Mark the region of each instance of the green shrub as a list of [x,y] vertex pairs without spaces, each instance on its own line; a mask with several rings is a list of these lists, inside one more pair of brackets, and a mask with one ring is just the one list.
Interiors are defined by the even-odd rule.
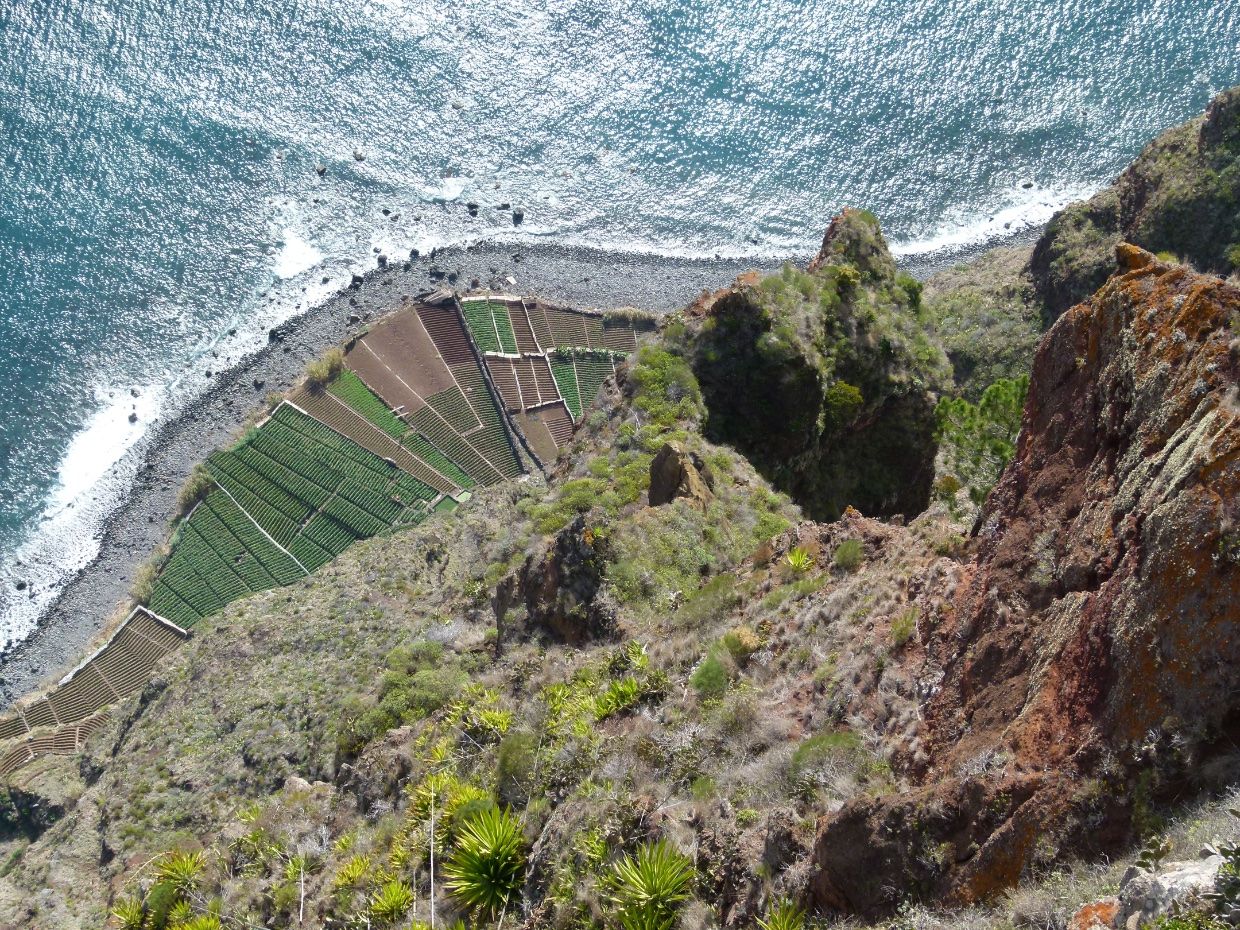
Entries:
[[446,656],[442,644],[422,640],[413,644],[395,647],[386,658],[387,669],[381,679],[378,693],[373,704],[356,700],[347,703],[341,714],[337,746],[345,757],[352,757],[359,753],[364,746],[397,726],[415,723],[434,713],[457,698],[469,682],[469,676],[456,656]]
[[140,900],[130,898],[123,899],[117,903],[112,912],[112,916],[119,930],[144,930],[147,916],[145,908]]
[[849,572],[854,570],[861,564],[864,554],[864,549],[861,541],[854,539],[848,539],[840,543],[836,548],[833,555],[833,561],[836,567]]
[[802,574],[811,570],[814,565],[814,559],[807,550],[802,547],[798,546],[789,551],[785,558],[785,563],[791,571],[798,574]]
[[492,917],[507,907],[510,902],[519,901],[525,863],[523,831],[519,820],[511,813],[492,806],[477,813],[463,824],[459,833],[455,850],[444,868],[449,892],[468,910],[479,915]]
[[758,634],[749,626],[741,626],[728,631],[721,638],[720,643],[738,665],[743,665],[762,645],[762,641]]
[[695,626],[717,619],[727,614],[741,602],[741,596],[736,590],[736,580],[732,574],[720,574],[695,591],[682,603],[676,614],[677,620],[682,625]]
[[205,466],[201,463],[196,465],[178,493],[177,502],[177,511],[179,516],[183,516],[189,513],[197,503],[201,501],[214,486],[214,482]]
[[839,730],[816,735],[801,742],[794,751],[790,763],[789,770],[794,780],[811,771],[820,769],[832,759],[857,753],[861,747],[860,739],[854,732],[847,730]]
[[1240,243],[1230,245],[1225,254],[1226,259],[1232,270],[1236,270],[1240,269]]
[[915,606],[911,606],[896,617],[892,622],[891,633],[894,645],[898,648],[906,644],[912,637],[916,629],[916,623],[918,615],[918,610]]
[[371,921],[380,926],[391,926],[399,922],[415,903],[415,897],[413,891],[408,884],[398,879],[387,882],[374,892],[369,903],[368,912]]
[[166,556],[165,552],[158,552],[145,562],[135,571],[131,582],[130,595],[135,604],[147,604],[152,596],[161,566]]
[[690,785],[690,793],[694,800],[701,802],[709,801],[715,797],[717,788],[715,780],[709,776],[703,775],[694,779]]
[[327,351],[323,356],[310,362],[306,370],[306,378],[308,386],[315,389],[324,387],[341,372],[344,366],[344,353],[340,348],[336,347]]
[[785,899],[776,903],[769,909],[765,918],[758,918],[757,922],[760,930],[804,930],[806,918],[806,912],[789,900]]
[[688,899],[695,874],[691,860],[663,841],[643,845],[632,856],[626,856],[615,864],[606,878],[606,886],[621,930],[672,930],[680,906]]
[[1179,914],[1166,914],[1156,919],[1150,926],[1150,930],[1230,930],[1232,925],[1217,915],[1204,912],[1200,910],[1195,910]]
[[522,730],[513,730],[506,734],[499,743],[496,760],[496,790],[501,800],[508,804],[524,806],[532,794],[538,741],[534,733]]
[[671,429],[680,421],[699,420],[705,412],[700,388],[687,360],[656,346],[644,346],[640,350],[629,376],[634,407],[645,415],[652,424],[662,429]]
[[607,688],[596,700],[595,715],[597,721],[602,721],[633,706],[641,699],[642,693],[640,684],[636,679],[627,677],[610,682]]
[[942,398],[936,408],[937,431],[946,471],[968,488],[971,499],[979,504],[984,501],[1014,453],[1029,381],[1027,375],[1012,379],[1000,379],[985,389],[978,404],[974,405],[964,398]]
[[853,385],[843,381],[834,381],[824,393],[824,409],[827,427],[833,430],[843,429],[853,422],[864,403],[864,398],[860,390]]
[[727,668],[717,655],[710,652],[699,664],[690,677],[689,684],[695,691],[700,699],[706,700],[722,696],[727,690],[729,684],[730,676]]

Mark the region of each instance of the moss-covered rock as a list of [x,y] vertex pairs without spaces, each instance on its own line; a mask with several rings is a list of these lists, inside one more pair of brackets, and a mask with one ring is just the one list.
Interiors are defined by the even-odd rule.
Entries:
[[951,382],[944,352],[927,336],[919,281],[898,272],[873,214],[847,209],[831,223],[818,256],[805,272],[790,265],[765,279],[744,278],[706,303],[693,347],[693,364],[708,407],[706,430],[713,438],[739,447],[770,480],[818,518],[835,519],[849,504],[869,514],[918,513],[926,506],[934,473],[933,395]]

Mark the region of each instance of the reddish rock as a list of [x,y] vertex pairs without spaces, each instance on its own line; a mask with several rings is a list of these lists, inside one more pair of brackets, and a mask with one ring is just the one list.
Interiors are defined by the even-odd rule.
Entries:
[[1082,906],[1077,910],[1069,921],[1067,930],[1113,930],[1119,910],[1119,900],[1112,896]]
[[1112,849],[1131,838],[1132,786],[1140,773],[1152,787],[1185,779],[1234,735],[1240,718],[1240,361],[1240,289],[1125,245],[1116,254],[1120,271],[1089,301],[1063,314],[1039,346],[1016,455],[984,507],[973,558],[945,592],[938,626],[926,643],[917,676],[926,694],[917,731],[894,748],[893,761],[922,788],[890,799],[861,799],[824,820],[815,849],[811,894],[816,905],[870,915],[890,910],[901,893],[957,905],[983,900],[1016,883],[1039,858]]

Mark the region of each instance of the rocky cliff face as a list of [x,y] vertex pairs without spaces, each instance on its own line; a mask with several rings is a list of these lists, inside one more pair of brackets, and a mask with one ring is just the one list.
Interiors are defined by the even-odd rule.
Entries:
[[1118,251],[1119,271],[1094,298],[1062,316],[1038,348],[1017,455],[987,503],[974,558],[921,599],[920,652],[913,669],[923,699],[919,726],[895,738],[895,759],[923,787],[888,799],[856,801],[824,821],[815,852],[814,899],[822,905],[872,914],[890,906],[893,875],[921,893],[967,904],[1013,884],[1038,860],[1065,850],[1092,851],[1119,843],[1159,792],[1209,775],[1211,761],[1231,747],[1240,708],[1240,402],[1240,289],[1123,244]]
[[1033,251],[1028,270],[1043,302],[1043,317],[1048,323],[1101,286],[1111,271],[1111,252],[1122,239],[1157,253],[1170,252],[1204,271],[1227,273],[1240,266],[1240,96],[1240,87],[1217,95],[1204,115],[1159,136],[1111,186],[1087,201],[1069,206],[1054,217]]
[[709,411],[707,434],[738,447],[771,480],[818,519],[837,519],[848,505],[872,515],[917,514],[926,507],[934,474],[933,393],[948,383],[948,365],[940,348],[926,339],[921,320],[920,284],[898,271],[873,215],[848,209],[831,223],[819,254],[805,273],[790,266],[767,279],[745,278],[694,308],[701,318],[693,362]]

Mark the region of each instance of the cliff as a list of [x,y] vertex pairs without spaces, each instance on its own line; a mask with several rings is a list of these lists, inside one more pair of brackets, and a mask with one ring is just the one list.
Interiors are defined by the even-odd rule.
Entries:
[[966,904],[992,896],[1056,855],[1110,851],[1139,832],[1152,803],[1184,790],[1199,791],[1231,767],[1219,759],[1231,753],[1240,680],[1240,562],[1237,558],[1237,507],[1240,500],[1240,432],[1236,428],[1240,374],[1240,289],[1124,244],[1118,248],[1119,271],[1092,299],[1063,315],[1038,347],[1017,453],[985,507],[974,556],[920,601],[920,653],[910,673],[925,691],[917,725],[895,739],[894,759],[919,787],[898,797],[857,801],[825,821],[815,849],[814,899],[821,905],[872,914],[892,906],[887,877],[900,874],[923,895]]

